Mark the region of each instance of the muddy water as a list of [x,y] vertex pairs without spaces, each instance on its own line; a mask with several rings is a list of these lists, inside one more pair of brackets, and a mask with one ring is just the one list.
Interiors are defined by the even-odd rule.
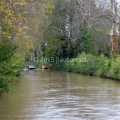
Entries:
[[119,82],[106,79],[102,79],[97,77],[94,77],[86,76],[78,74],[63,72],[57,72],[48,70],[46,71],[41,70],[37,71],[27,71],[23,72],[22,76],[18,78],[19,79],[9,84],[11,89],[9,93],[0,95],[0,120],[120,120],[120,84]]

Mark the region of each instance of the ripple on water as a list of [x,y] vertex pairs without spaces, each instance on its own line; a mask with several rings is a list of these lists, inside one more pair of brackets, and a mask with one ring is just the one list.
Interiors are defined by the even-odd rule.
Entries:
[[27,71],[20,77],[18,82],[11,84],[11,91],[7,94],[2,95],[4,96],[0,96],[0,120],[119,120],[120,118],[120,84],[117,82],[109,80],[97,78],[97,77],[84,76],[79,74],[68,73],[62,72],[44,71],[40,70],[42,71],[27,72]]

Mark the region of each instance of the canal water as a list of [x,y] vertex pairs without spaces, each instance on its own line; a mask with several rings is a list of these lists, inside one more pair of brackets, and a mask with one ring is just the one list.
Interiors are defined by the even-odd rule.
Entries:
[[83,75],[72,73],[54,71],[46,70],[40,70],[36,71],[27,71],[23,72],[21,76],[16,80],[15,81],[10,83],[10,89],[11,89],[9,93],[5,93],[0,95],[0,120],[120,120],[120,82],[115,81],[106,79],[102,79],[98,77],[85,76]]

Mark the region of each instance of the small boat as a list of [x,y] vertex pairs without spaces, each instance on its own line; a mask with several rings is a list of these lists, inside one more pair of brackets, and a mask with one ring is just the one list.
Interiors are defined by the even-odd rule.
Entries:
[[34,65],[29,65],[28,68],[29,70],[33,70],[36,69]]
[[26,69],[31,70],[35,70],[36,69],[34,65],[26,65]]
[[47,64],[43,64],[42,67],[42,69],[49,69],[49,65]]

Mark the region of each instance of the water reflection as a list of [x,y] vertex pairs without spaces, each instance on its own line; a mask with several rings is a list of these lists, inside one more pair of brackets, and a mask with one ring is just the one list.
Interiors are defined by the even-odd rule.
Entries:
[[41,70],[39,71],[25,71],[21,77],[16,81],[12,83],[10,83],[11,91],[7,94],[2,94],[0,97],[0,120],[119,120],[120,116],[120,82],[105,79],[101,79],[97,77],[93,77],[87,76],[71,73],[60,72],[56,72],[48,70],[46,71]]

